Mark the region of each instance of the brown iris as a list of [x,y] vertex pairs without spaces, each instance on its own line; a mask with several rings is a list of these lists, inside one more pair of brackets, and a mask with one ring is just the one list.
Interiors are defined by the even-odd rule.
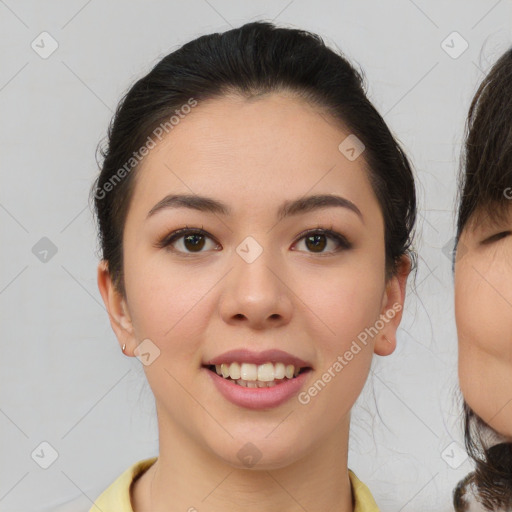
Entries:
[[[325,243],[325,235],[321,234],[314,234],[316,235],[311,235],[306,237],[306,241],[305,242],[308,248],[309,249],[313,248],[314,253],[317,248],[321,249],[317,252],[322,252],[322,251],[325,247],[326,241]],[[308,245],[308,242],[312,240],[316,241],[315,242],[312,246]],[[324,240],[322,244],[321,242],[319,246],[319,241],[320,237],[324,239]]]

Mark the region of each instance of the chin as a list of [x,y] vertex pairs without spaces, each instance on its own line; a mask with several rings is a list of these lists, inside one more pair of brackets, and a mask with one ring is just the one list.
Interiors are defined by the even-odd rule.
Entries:
[[[246,435],[244,441],[239,440],[233,440],[220,451],[214,450],[217,455],[223,462],[232,467],[238,469],[261,470],[275,470],[287,467],[294,463],[302,456],[297,450],[297,443],[290,444],[289,437],[286,445],[278,444],[283,442],[283,438],[270,440],[260,439],[253,435]],[[225,451],[228,446],[233,448],[233,450]]]

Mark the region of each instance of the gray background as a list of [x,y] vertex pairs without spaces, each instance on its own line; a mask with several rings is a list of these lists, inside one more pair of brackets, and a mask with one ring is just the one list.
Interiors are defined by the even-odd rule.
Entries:
[[[225,30],[255,19],[273,20],[278,24],[315,31],[365,69],[370,97],[408,153],[418,177],[419,209],[417,249],[420,253],[416,290],[410,286],[397,351],[386,359],[376,356],[368,383],[353,412],[349,465],[371,490],[383,512],[451,510],[451,488],[472,468],[461,445],[460,405],[457,398],[456,337],[453,310],[453,283],[449,253],[454,227],[455,182],[467,108],[484,71],[512,44],[512,1],[441,1],[411,0],[371,1],[297,0],[238,2],[225,0],[161,1],[0,1],[0,110],[1,114],[0,263],[1,366],[0,381],[0,510],[6,512],[54,510],[61,503],[78,498],[67,510],[87,511],[98,494],[133,462],[158,454],[154,399],[138,360],[122,356],[96,285],[97,245],[87,194],[97,171],[94,155],[97,143],[104,136],[115,106],[128,87],[168,53],[201,34]],[[52,48],[44,30],[59,44],[55,52],[43,59],[41,37],[45,37],[44,52]],[[46,470],[39,464],[51,462],[51,448],[40,443],[49,443],[59,456]],[[58,252],[43,254],[52,243]],[[459,56],[465,40],[470,46]]]

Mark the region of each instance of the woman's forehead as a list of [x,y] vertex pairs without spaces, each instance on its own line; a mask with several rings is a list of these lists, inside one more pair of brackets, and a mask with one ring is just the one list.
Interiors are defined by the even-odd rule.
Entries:
[[[299,102],[295,113],[282,114],[271,108],[262,113],[263,103],[253,103],[249,116],[244,109],[231,109],[229,100],[222,105],[232,118],[228,121],[217,112],[212,117],[210,111],[215,102],[210,101],[202,112],[198,109],[171,132],[144,160],[139,170],[138,184],[139,192],[153,201],[167,192],[188,190],[193,193],[208,191],[215,196],[232,198],[231,203],[238,197],[276,198],[280,202],[285,193],[291,197],[304,195],[311,191],[318,193],[340,193],[353,202],[365,202],[365,197],[371,190],[363,157],[351,161],[340,152],[339,145],[348,135],[309,110],[303,111]],[[280,118],[271,126],[260,121],[274,116]],[[209,131],[204,130],[203,120],[216,129]],[[266,98],[257,101],[273,101]]]

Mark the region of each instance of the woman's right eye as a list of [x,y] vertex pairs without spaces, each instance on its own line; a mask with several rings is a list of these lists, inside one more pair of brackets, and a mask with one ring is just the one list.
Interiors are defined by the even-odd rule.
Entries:
[[495,234],[481,241],[481,244],[489,244],[502,239],[512,233],[511,231],[504,231]]

